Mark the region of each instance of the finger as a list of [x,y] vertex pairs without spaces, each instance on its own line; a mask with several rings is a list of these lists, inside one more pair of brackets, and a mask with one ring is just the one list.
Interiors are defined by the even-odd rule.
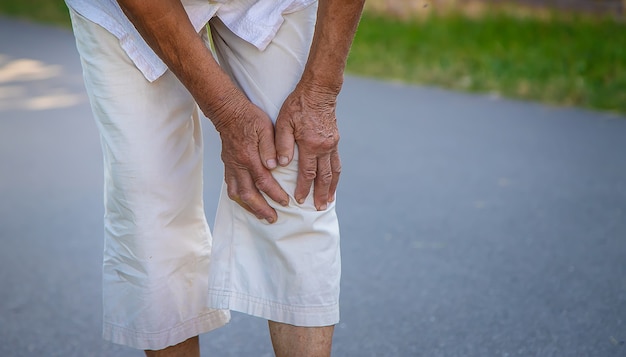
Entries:
[[237,183],[235,196],[237,197],[236,203],[242,202],[240,205],[244,208],[248,207],[250,212],[260,219],[264,219],[268,222],[271,223],[275,222],[277,218],[277,214],[275,211],[267,202],[256,187],[252,178],[248,172],[244,170],[241,170],[237,178]]
[[267,222],[272,223],[276,221],[277,215],[275,211],[267,202],[254,185],[251,178],[240,183],[239,192],[239,196],[242,202],[249,206],[256,216],[266,220]]
[[271,170],[277,167],[276,153],[276,149],[274,143],[274,130],[271,122],[268,118],[266,122],[262,128],[258,129],[257,133],[259,140],[258,144],[259,148],[259,153],[261,160],[263,164],[267,169]]
[[341,162],[340,157],[337,151],[336,151],[331,154],[330,161],[332,175],[332,179],[330,185],[328,195],[328,202],[332,202],[335,200],[335,196],[341,172]]
[[259,215],[255,212],[245,203],[240,199],[236,182],[234,178],[232,179],[225,179],[227,188],[227,193],[229,198],[245,209],[249,212],[254,215],[259,219],[263,219],[263,217]]
[[252,178],[254,182],[254,186],[259,190],[265,193],[269,198],[283,206],[287,206],[289,203],[289,197],[287,193],[280,185],[272,175],[269,171],[261,167],[257,167],[251,172]]
[[261,220],[264,219],[263,217],[259,215],[246,204],[239,199],[237,199],[232,201],[236,202],[239,206],[240,206],[250,213],[254,215],[257,219]]
[[317,174],[317,156],[310,154],[305,150],[299,150],[298,169],[298,173],[294,197],[298,203],[303,204],[309,193],[314,180]]
[[327,206],[329,194],[329,190],[332,180],[332,175],[330,159],[330,155],[323,155],[318,158],[317,169],[317,174],[314,181],[314,203],[317,210],[325,210]]
[[275,133],[275,138],[276,152],[280,166],[287,166],[293,158],[295,141],[293,128],[286,116],[281,112],[276,120]]

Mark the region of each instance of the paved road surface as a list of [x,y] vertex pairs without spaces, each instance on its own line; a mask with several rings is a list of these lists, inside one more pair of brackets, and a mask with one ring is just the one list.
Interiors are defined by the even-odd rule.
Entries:
[[[339,196],[343,238],[342,320],[335,331],[334,356],[500,356],[626,356],[626,118],[609,115],[444,91],[348,77],[341,100],[340,113],[344,170]],[[102,202],[101,158],[97,133],[86,101],[72,35],[67,31],[0,18],[0,356],[141,356],[138,352],[101,341],[100,274]],[[264,321],[236,313],[228,327],[201,337],[204,356],[271,356],[271,349]],[[207,215],[212,222],[221,174],[218,140],[210,125],[205,125]]]

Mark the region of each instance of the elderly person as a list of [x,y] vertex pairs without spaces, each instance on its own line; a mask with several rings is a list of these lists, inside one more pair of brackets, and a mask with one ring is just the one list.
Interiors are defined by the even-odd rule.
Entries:
[[[335,194],[341,166],[337,148],[339,137],[335,114],[337,96],[342,86],[345,62],[363,6],[362,0],[211,0],[66,0],[70,12],[87,90],[102,142],[105,180],[105,240],[103,273],[104,339],[145,350],[147,355],[199,356],[198,335],[226,324],[230,309],[267,319],[276,356],[329,356],[334,327],[339,318],[338,302],[340,273],[339,232],[335,208]],[[203,150],[199,109],[214,125],[221,138],[225,177],[212,237],[205,218],[202,199],[202,172]]]

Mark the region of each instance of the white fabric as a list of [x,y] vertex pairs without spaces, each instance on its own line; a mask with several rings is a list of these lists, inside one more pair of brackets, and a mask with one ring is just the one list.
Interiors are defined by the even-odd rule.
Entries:
[[[197,32],[216,14],[238,36],[262,50],[269,44],[283,22],[283,15],[303,9],[317,0],[181,0],[192,24]],[[160,77],[168,68],[146,43],[120,8],[116,0],[65,0],[67,6],[93,22],[97,23],[118,38],[121,46],[147,80],[153,81]]]
[[85,83],[101,138],[104,161],[105,193],[103,288],[103,337],[108,340],[140,349],[161,349],[224,325],[230,318],[229,312],[210,309],[207,305],[208,274],[211,249],[211,236],[205,217],[202,198],[202,171],[203,149],[199,113],[196,105],[189,93],[169,71],[153,83],[147,82],[125,54],[116,38],[99,26],[71,11],[72,22],[83,69]]
[[[146,81],[115,37],[99,26],[72,12],[72,21],[83,68],[85,83],[102,141],[105,176],[105,243],[103,277],[104,339],[142,349],[161,349],[225,324],[229,318],[228,311],[211,309],[232,309],[275,321],[301,326],[327,326],[337,323],[340,271],[339,232],[334,202],[323,213],[315,210],[311,194],[301,206],[291,197],[289,208],[273,204],[278,212],[278,222],[272,225],[257,219],[228,198],[223,188],[218,208],[213,242],[205,220],[202,199],[202,139],[197,107],[189,93],[169,70],[153,82]],[[316,6],[286,15],[279,31],[263,51],[241,39],[216,18],[211,19],[211,30],[220,64],[253,102],[275,119],[284,99],[292,91],[300,77],[307,58],[315,22]],[[295,187],[297,157],[289,167],[277,169],[272,173],[289,194],[293,194]]]
[[[235,310],[279,322],[300,326],[326,326],[336,324],[340,318],[338,305],[340,273],[339,231],[334,201],[322,213],[316,210],[311,192],[301,206],[292,196],[288,207],[283,207],[268,199],[278,214],[278,222],[271,224],[261,221],[228,198],[227,189],[223,186],[213,232],[214,242],[209,282],[211,307]],[[274,121],[285,98],[295,88],[304,68],[313,34],[317,7],[311,6],[305,10],[285,16],[285,22],[274,39],[263,52],[234,35],[223,23],[215,19],[210,22],[215,49],[221,66],[238,84],[252,101],[262,108]],[[290,196],[295,190],[297,171],[297,156],[288,167],[275,169],[272,174]]]

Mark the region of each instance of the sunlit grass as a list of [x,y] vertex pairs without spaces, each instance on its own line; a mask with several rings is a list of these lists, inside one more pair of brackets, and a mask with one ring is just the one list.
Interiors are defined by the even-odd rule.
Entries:
[[609,18],[595,18],[572,15],[564,16],[553,16],[549,19],[530,16],[523,17],[493,12],[472,18],[458,13],[435,15],[413,20],[400,20],[369,13],[364,14],[349,60],[348,69],[351,73],[464,90],[497,93],[501,95],[541,101],[562,105],[574,105],[626,113],[626,24]]
[[[604,17],[595,17],[572,14],[559,14],[549,11],[507,6],[496,9],[475,1],[457,11],[449,7],[436,7],[425,0],[368,0],[368,9],[364,15],[356,37],[348,63],[348,72],[354,74],[468,91],[489,93],[562,105],[578,106],[626,113],[626,22]],[[45,23],[69,26],[68,10],[62,0],[2,0],[0,4],[0,13]]]
[[0,13],[14,17],[31,20],[43,23],[65,26],[70,27],[70,22],[68,10],[63,0],[2,0],[0,3]]

